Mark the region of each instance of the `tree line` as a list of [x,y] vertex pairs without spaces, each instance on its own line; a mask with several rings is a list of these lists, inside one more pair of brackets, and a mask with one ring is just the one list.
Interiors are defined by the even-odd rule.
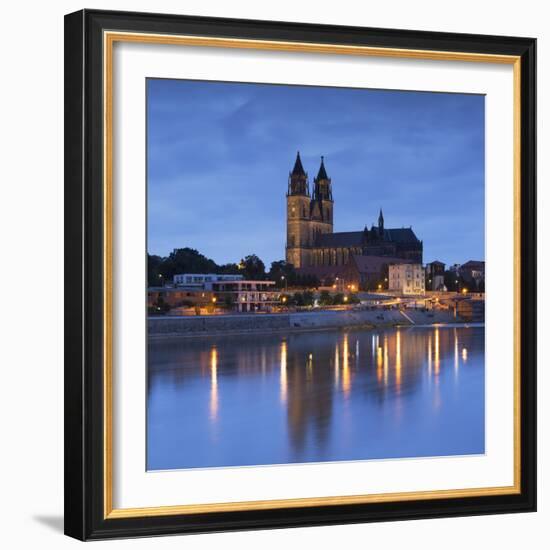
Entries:
[[167,282],[173,280],[174,275],[185,273],[205,273],[241,275],[247,280],[273,280],[278,288],[299,287],[310,288],[319,286],[319,280],[316,276],[298,274],[292,265],[283,260],[272,262],[269,270],[267,270],[263,261],[255,254],[247,255],[237,263],[230,263],[218,265],[215,261],[205,256],[195,249],[186,247],[175,249],[166,257],[148,254],[148,286],[162,286]]

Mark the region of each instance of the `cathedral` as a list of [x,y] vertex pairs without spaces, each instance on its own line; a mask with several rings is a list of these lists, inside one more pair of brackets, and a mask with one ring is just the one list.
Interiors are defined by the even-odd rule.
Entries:
[[293,170],[289,175],[287,197],[287,228],[286,261],[292,264],[298,271],[306,268],[308,272],[315,273],[315,267],[320,271],[329,266],[346,266],[354,256],[370,256],[398,258],[407,262],[422,263],[423,245],[411,228],[385,228],[382,209],[379,214],[378,223],[359,231],[347,232],[334,232],[333,227],[334,203],[331,178],[328,177],[323,156],[317,176],[314,178],[312,194],[310,190],[308,176],[304,169],[298,152]]

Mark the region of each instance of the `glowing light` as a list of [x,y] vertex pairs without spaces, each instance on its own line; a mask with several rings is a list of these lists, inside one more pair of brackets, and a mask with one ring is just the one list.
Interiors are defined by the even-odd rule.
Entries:
[[335,370],[335,386],[336,390],[338,388],[339,380],[339,370],[340,366],[339,363],[339,347],[337,343],[335,350],[335,356],[334,360]]
[[216,297],[212,297],[212,302],[215,303],[216,303],[217,299]]
[[434,363],[434,372],[437,377],[439,375],[440,365],[440,339],[439,328],[436,327],[435,330]]
[[428,370],[429,380],[431,380],[432,368],[432,341],[431,334],[429,334],[428,337]]
[[377,380],[380,382],[382,378],[383,356],[383,351],[382,347],[378,346],[377,349]]
[[347,397],[349,394],[351,386],[351,377],[349,367],[349,348],[348,333],[344,334],[343,347],[343,357],[342,380],[342,388],[345,396]]
[[347,302],[348,300],[348,296],[344,296],[344,299],[343,297],[344,302]]
[[384,350],[383,348],[384,355],[383,359],[384,359],[383,367],[384,371],[384,385],[387,386],[388,382],[389,363],[388,356],[388,340],[386,334],[384,337]]
[[288,382],[287,381],[287,343],[283,340],[281,344],[280,355],[280,398],[282,403],[286,403],[287,397]]
[[217,369],[218,359],[218,354],[217,350],[214,346],[211,350],[210,363],[211,384],[210,399],[210,418],[213,422],[217,420],[219,406],[218,393]]
[[400,330],[397,330],[396,337],[396,367],[395,372],[396,384],[398,390],[401,384],[401,370],[402,366],[401,361],[401,341]]
[[454,365],[455,375],[457,374],[459,365],[458,344],[458,338],[456,328],[454,330]]
[[462,359],[465,363],[467,361],[468,355],[467,348],[464,347],[462,350]]

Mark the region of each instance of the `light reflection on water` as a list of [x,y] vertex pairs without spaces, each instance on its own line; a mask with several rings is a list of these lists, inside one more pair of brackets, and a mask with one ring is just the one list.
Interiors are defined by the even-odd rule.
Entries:
[[484,453],[484,327],[413,327],[375,331],[359,330],[232,336],[151,341],[149,345],[147,469],[163,469],[251,465]]

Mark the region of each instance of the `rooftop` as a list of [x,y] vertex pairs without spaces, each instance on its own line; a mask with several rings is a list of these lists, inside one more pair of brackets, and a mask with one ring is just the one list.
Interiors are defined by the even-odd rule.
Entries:
[[408,264],[413,263],[412,260],[408,260],[400,258],[379,256],[357,255],[353,255],[352,259],[360,273],[373,273],[377,274],[381,273],[384,267],[388,265],[401,264]]

